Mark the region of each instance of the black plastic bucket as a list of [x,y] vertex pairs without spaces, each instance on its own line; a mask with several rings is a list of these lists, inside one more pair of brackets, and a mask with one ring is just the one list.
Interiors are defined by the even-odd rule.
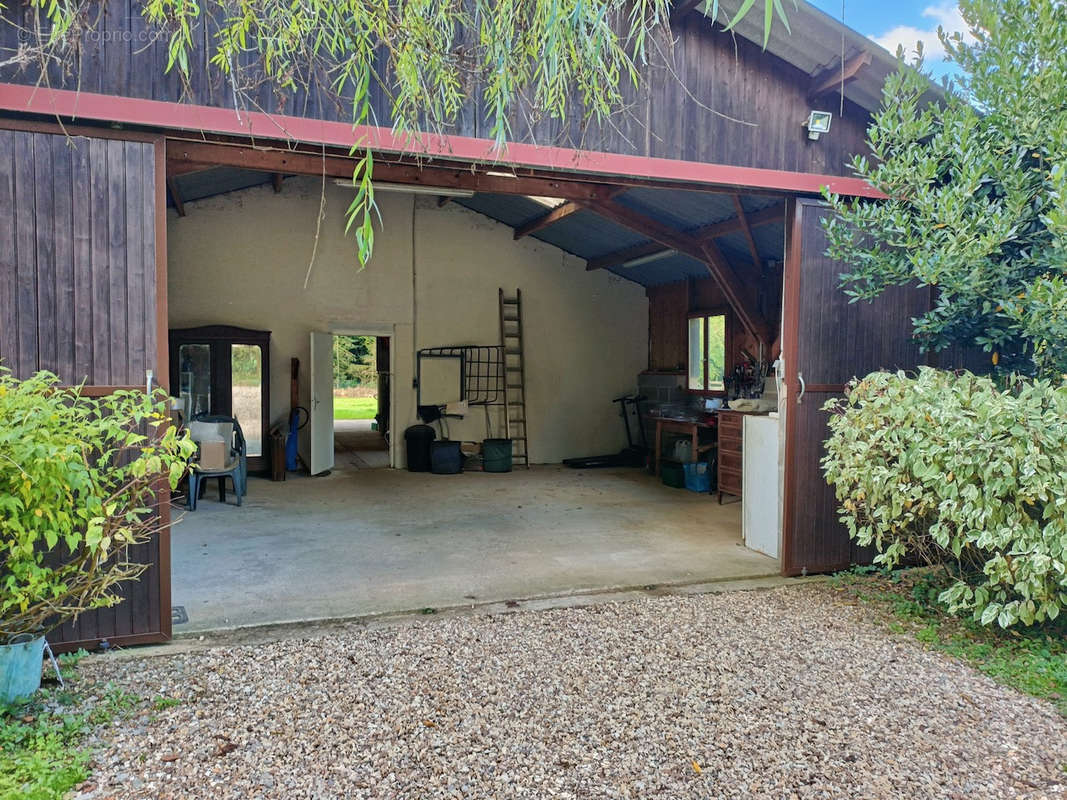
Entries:
[[407,463],[407,471],[418,472],[427,472],[431,470],[431,446],[436,436],[436,432],[429,425],[413,425],[406,429],[404,435],[406,445]]
[[512,462],[513,444],[511,438],[490,438],[483,441],[483,467],[485,472],[500,473],[506,473],[512,471]]
[[463,458],[460,441],[441,440],[431,442],[431,471],[436,474],[456,474],[462,472]]

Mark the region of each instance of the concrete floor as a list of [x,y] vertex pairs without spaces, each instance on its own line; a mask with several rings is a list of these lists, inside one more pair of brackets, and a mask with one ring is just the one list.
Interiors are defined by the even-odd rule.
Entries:
[[383,436],[371,428],[372,420],[335,420],[334,425],[335,449],[335,468],[340,469],[371,469],[388,467],[390,463],[388,444]]
[[320,479],[290,475],[285,483],[251,478],[243,508],[219,504],[210,487],[197,509],[175,525],[172,535],[172,603],[185,607],[190,621],[174,627],[175,634],[251,625],[439,608],[653,584],[663,585],[776,574],[777,562],[741,546],[739,503],[720,506],[713,497],[665,487],[657,480],[635,469],[577,471],[551,465],[505,474],[473,472],[450,476],[351,467],[340,457],[337,470]]

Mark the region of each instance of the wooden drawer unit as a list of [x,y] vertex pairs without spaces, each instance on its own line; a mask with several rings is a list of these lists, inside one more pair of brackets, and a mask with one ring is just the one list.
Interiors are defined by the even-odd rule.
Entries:
[[723,410],[718,413],[718,486],[719,503],[722,502],[723,495],[729,495],[740,498],[742,491],[743,419],[745,412]]

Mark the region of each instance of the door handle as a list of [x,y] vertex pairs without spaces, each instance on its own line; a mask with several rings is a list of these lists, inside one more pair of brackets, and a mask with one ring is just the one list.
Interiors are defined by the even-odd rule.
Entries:
[[802,399],[806,391],[806,385],[802,373],[798,371],[797,375],[800,389],[797,399],[797,403],[798,405],[802,403]]

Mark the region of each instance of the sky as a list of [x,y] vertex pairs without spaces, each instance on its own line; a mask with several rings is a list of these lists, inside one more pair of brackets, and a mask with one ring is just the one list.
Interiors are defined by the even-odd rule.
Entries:
[[817,7],[837,19],[842,20],[842,5],[844,5],[843,23],[876,41],[893,54],[900,43],[911,55],[918,40],[923,42],[928,68],[938,77],[952,71],[952,67],[943,62],[944,52],[936,35],[939,24],[949,32],[965,31],[965,25],[955,2],[939,0],[843,0],[809,0]]

